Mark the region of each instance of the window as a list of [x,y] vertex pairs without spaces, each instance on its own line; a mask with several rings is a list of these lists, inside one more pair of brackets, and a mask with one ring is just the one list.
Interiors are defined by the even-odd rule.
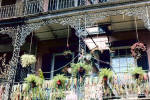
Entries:
[[113,69],[116,73],[129,71],[129,69],[131,66],[135,66],[136,65],[135,62],[134,58],[131,56],[130,49],[117,49],[113,52],[113,56],[112,54],[111,57],[112,67]]

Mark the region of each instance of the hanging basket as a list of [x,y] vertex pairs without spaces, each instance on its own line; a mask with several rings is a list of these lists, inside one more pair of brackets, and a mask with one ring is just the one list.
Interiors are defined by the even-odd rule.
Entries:
[[78,74],[82,77],[83,77],[88,74],[90,74],[88,73],[92,70],[92,66],[89,64],[84,63],[80,62],[78,63],[73,63],[71,64],[72,72],[73,76],[76,77],[78,76]]
[[33,55],[27,54],[25,54],[21,56],[21,63],[22,67],[27,67],[31,65],[36,63],[36,57]]
[[142,52],[146,51],[146,47],[143,43],[139,42],[136,43],[131,46],[131,51],[132,55],[135,59],[139,59],[142,55]]

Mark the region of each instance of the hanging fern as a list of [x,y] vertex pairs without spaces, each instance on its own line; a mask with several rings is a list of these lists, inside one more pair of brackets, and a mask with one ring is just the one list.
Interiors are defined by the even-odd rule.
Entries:
[[134,78],[138,79],[140,75],[141,76],[143,77],[145,72],[142,68],[143,67],[135,67],[135,68],[131,70],[131,74],[135,77]]
[[43,79],[33,74],[29,74],[31,75],[28,75],[27,79],[26,77],[25,80],[28,84],[32,84],[33,83],[37,86],[44,84],[43,83]]
[[62,74],[59,74],[53,78],[53,83],[52,84],[53,88],[58,89],[66,90],[64,89],[66,88],[65,84],[68,79],[67,77]]
[[54,91],[53,91],[52,95],[52,99],[56,100],[56,98],[64,98],[65,97],[65,93],[64,92],[67,88],[67,83],[66,85],[68,78],[62,74],[58,74],[58,75],[54,77],[52,83],[52,87],[56,90]]
[[75,78],[80,71],[80,69],[84,70],[85,71],[85,75],[86,75],[92,70],[92,66],[89,64],[84,63],[80,62],[78,63],[73,63],[71,64],[72,72],[73,76],[75,76]]
[[108,80],[111,80],[113,76],[113,71],[112,73],[111,69],[104,68],[102,69],[101,70],[99,74],[100,79],[102,79],[106,77]]
[[26,67],[31,65],[35,63],[36,63],[36,57],[33,55],[27,54],[25,54],[21,56],[21,61],[22,67]]

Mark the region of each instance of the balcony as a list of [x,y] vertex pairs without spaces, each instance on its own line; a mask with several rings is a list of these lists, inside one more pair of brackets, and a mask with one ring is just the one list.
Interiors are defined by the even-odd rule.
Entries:
[[[64,94],[63,98],[65,99],[55,99],[58,100],[78,100],[74,98],[78,96],[78,97],[83,99],[84,97],[84,100],[99,100],[96,98],[102,98],[102,97],[107,100],[111,99],[128,100],[149,100],[150,96],[150,86],[148,76],[147,74],[143,81],[139,81],[132,77],[130,73],[119,73],[114,76],[112,81],[111,82],[107,82],[108,85],[104,84],[98,77],[90,78],[92,77],[86,77],[85,81],[83,82],[84,84],[80,86],[76,80],[77,79],[70,79],[65,83],[66,85],[66,89],[60,92]],[[17,84],[13,86],[13,88],[11,96],[11,100],[26,100],[25,98],[35,99],[35,98],[39,100],[56,100],[51,98],[54,96],[56,96],[57,92],[57,89],[52,87],[52,80],[45,80],[41,87],[39,89],[35,87],[35,91],[31,90],[32,91],[27,91],[25,87],[26,87],[27,84],[26,83],[22,84],[16,83]],[[5,83],[1,84],[0,85],[1,89],[5,89]],[[73,95],[74,99],[66,99]],[[39,99],[41,98],[40,96],[41,94],[44,99]],[[3,91],[1,90],[0,90],[2,93],[3,96]],[[37,89],[37,93],[36,91]]]
[[48,1],[48,0],[43,2],[42,0],[34,0],[36,1],[32,1],[28,2],[30,1],[23,3],[24,2],[20,3],[17,3],[13,5],[1,6],[0,9],[0,20],[12,18],[21,17],[31,15],[47,12],[55,11],[59,11],[64,10],[71,9],[71,10],[75,8],[81,9],[86,7],[86,8],[95,6],[96,7],[101,6],[102,8],[102,6],[118,4],[129,3],[133,3],[143,1],[148,1],[146,0],[97,0],[93,1],[87,0],[52,0]]

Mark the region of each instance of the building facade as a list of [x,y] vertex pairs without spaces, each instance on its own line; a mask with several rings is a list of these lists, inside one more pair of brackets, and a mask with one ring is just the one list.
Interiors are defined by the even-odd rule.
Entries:
[[[8,81],[6,91],[6,95],[8,95],[11,88],[12,83],[14,83],[14,78],[19,71],[21,72],[19,77],[17,81],[22,81],[24,73],[27,69],[23,69],[22,73],[22,67],[14,67],[19,66],[20,60],[20,56],[25,53],[35,54],[38,62],[31,68],[33,72],[37,72],[41,68],[43,72],[46,79],[51,79],[57,74],[62,72],[60,70],[54,71],[66,65],[69,62],[74,62],[74,58],[79,55],[83,53],[88,53],[95,48],[97,48],[101,50],[100,54],[95,58],[98,59],[98,68],[112,68],[116,73],[120,73],[125,72],[129,70],[131,66],[140,66],[145,70],[149,71],[150,61],[150,42],[149,38],[150,38],[149,32],[150,28],[150,0],[0,0],[0,52],[1,58],[5,58],[5,54],[7,55],[4,63],[10,66],[8,68],[2,65],[1,66],[1,78],[3,79],[4,76],[8,77]],[[147,50],[143,53],[141,58],[136,60],[131,56],[131,46],[137,42],[141,42],[146,45]],[[71,50],[71,57],[64,57],[64,51],[68,51],[66,50]],[[8,72],[3,70],[8,69]]]

